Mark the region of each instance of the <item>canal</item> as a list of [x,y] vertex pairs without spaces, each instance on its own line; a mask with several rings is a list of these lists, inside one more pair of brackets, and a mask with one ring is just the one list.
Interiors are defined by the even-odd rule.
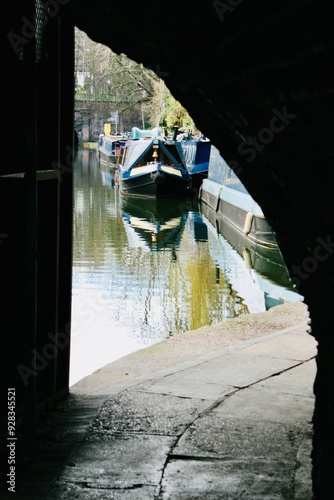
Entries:
[[121,198],[109,172],[101,169],[95,150],[79,149],[74,168],[74,211],[73,234],[71,364],[70,385],[120,357],[186,331],[242,315],[263,312],[276,305],[303,299],[293,289],[279,251],[255,248],[246,244],[231,228],[216,220],[215,216],[206,206],[198,206],[196,196],[185,200],[126,200]]

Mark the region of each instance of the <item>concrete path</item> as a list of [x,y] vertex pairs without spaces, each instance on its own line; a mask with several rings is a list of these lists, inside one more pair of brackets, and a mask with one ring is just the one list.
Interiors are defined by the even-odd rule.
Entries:
[[262,499],[273,500],[290,499],[311,500],[311,464],[312,416],[314,403],[313,386],[315,367],[316,342],[307,332],[307,323],[303,322],[278,331],[227,346],[201,356],[191,357],[181,362],[132,379],[102,384],[93,395],[80,394],[80,387],[66,406],[66,416],[53,417],[60,437],[46,450],[41,450],[40,459],[23,479],[16,498],[27,498],[53,500],[120,499],[125,500]]

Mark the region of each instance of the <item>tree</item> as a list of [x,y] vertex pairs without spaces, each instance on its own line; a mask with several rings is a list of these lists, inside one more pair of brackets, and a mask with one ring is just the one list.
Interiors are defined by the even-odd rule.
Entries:
[[75,98],[77,103],[85,101],[85,109],[89,109],[90,116],[95,117],[97,121],[110,121],[111,113],[116,111],[123,123],[123,127],[129,129],[133,126],[138,126],[142,128],[152,128],[156,126],[165,126],[170,132],[175,124],[192,130],[196,129],[195,124],[185,109],[174,98],[164,83],[154,71],[129,59],[126,55],[113,53],[109,48],[94,42],[83,32],[76,28],[75,35]]
[[163,125],[169,129],[173,129],[174,126],[178,126],[179,128],[183,128],[190,132],[197,133],[198,131],[194,122],[186,110],[172,95],[169,91],[167,91],[164,100],[164,110],[161,117],[162,126]]

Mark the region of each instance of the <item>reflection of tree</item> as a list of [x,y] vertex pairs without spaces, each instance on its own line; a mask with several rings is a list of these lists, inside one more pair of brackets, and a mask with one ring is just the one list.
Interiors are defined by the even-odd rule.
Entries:
[[73,262],[87,262],[87,266],[95,268],[101,266],[105,260],[108,248],[112,247],[117,240],[117,245],[126,245],[126,236],[116,218],[116,211],[114,193],[111,187],[103,186],[101,182],[101,174],[97,160],[95,151],[83,150],[78,156],[76,168],[74,175],[75,191],[74,205],[73,236],[74,243],[73,248]]
[[180,266],[180,262],[178,258],[171,258],[168,269],[168,281],[164,292],[163,301],[164,308],[166,311],[171,310],[170,318],[167,317],[166,320],[169,324],[167,330],[173,334],[182,332],[187,330],[188,321],[187,320],[187,312],[184,306],[187,295],[187,283],[181,267]]
[[[215,264],[208,251],[207,243],[196,243],[188,232],[185,232],[182,242],[183,251],[178,253],[178,261],[170,268],[168,284],[169,293],[168,299],[174,302],[175,308],[173,312],[176,332],[194,329],[221,321],[225,319],[249,313],[247,306],[225,278],[223,272]],[[177,304],[183,304],[182,309]]]
[[216,284],[216,270],[213,262],[208,259],[207,254],[203,254],[202,245],[198,245],[196,255],[194,259],[186,263],[186,272],[189,278],[190,284],[189,305],[191,314],[190,329],[195,329],[205,325],[210,324],[212,315],[211,308],[216,309],[221,301],[221,293],[225,286],[224,280],[220,280],[220,282]]
[[196,254],[194,258],[186,263],[185,270],[190,282],[189,305],[191,313],[190,329],[196,329],[202,326],[211,324],[227,318],[237,316],[248,312],[235,291],[230,286],[226,280],[221,270],[217,269],[212,259],[208,256],[207,249],[207,245],[198,244],[196,248]]

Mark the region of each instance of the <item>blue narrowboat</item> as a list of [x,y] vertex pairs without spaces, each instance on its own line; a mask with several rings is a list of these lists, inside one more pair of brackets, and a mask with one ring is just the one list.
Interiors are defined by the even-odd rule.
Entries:
[[191,179],[189,173],[183,164],[179,151],[175,144],[175,141],[169,140],[161,136],[160,129],[157,127],[151,130],[141,130],[136,127],[133,127],[131,137],[123,147],[119,165],[119,183],[120,193],[125,196],[142,197],[155,197],[160,198],[186,196],[190,188]]
[[191,177],[192,183],[192,187],[199,187],[204,179],[208,177],[209,164],[211,148],[211,141],[204,136],[194,137],[187,134],[182,134],[177,136],[177,141],[181,148],[183,161]]

